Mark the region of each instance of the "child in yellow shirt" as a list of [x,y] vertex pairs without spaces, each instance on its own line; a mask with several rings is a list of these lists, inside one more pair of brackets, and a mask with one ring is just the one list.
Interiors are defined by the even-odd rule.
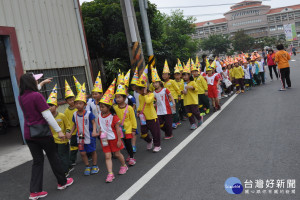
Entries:
[[199,69],[195,68],[192,70],[192,74],[195,82],[198,87],[198,102],[199,102],[198,106],[200,111],[200,115],[203,116],[204,116],[209,113],[209,110],[210,106],[208,96],[207,98],[208,92],[208,88],[207,83],[204,77],[199,73]]
[[243,68],[237,63],[239,62],[235,62],[234,66],[232,70],[232,75],[233,81],[237,84],[239,84],[236,87],[236,94],[239,94],[240,92],[239,87],[241,87],[241,92],[244,93],[244,73]]
[[55,86],[50,95],[47,101],[48,106],[49,104],[49,109],[60,127],[62,131],[66,136],[66,139],[61,139],[59,137],[57,132],[50,126],[50,129],[52,133],[57,150],[59,158],[61,161],[63,170],[64,170],[66,178],[69,174],[71,168],[69,156],[70,152],[69,145],[69,141],[67,138],[71,138],[70,130],[71,128],[68,120],[66,116],[62,113],[57,112],[57,97],[56,86]]
[[[70,124],[70,128],[74,126],[74,122],[72,121],[74,113],[77,111],[77,108],[75,108],[75,103],[74,105],[75,97],[75,96],[66,80],[65,83],[65,99],[67,104],[69,105],[64,112],[64,114],[68,120]],[[76,132],[77,134],[77,130],[76,128],[72,134],[71,132],[70,147],[70,161],[72,166],[74,167],[76,164],[77,155],[78,151],[78,146]]]
[[[125,143],[125,147],[129,155],[127,159],[125,160],[129,163],[128,164],[132,166],[136,164],[136,159],[134,159],[134,156],[132,144],[132,139],[135,135],[136,134],[137,124],[135,114],[133,108],[129,105],[126,104],[125,101],[127,98],[127,96],[124,89],[124,93],[117,91],[115,95],[115,99],[117,103],[113,107],[115,111],[121,122],[120,121],[120,125],[123,130],[124,134],[123,141]],[[120,87],[124,87],[126,86],[122,86]]]
[[[180,91],[180,95],[178,95],[178,97],[177,102],[175,99],[176,105],[176,112],[173,116],[174,123],[175,122],[177,122],[177,126],[181,124],[179,121],[180,120],[186,120],[186,114],[184,109],[183,100],[184,98]],[[182,76],[179,70],[180,69],[176,70],[175,69],[174,75],[175,81],[177,85],[181,92],[182,91],[184,90],[184,82],[182,78],[181,78]]]
[[[155,108],[154,107],[154,94],[147,90],[147,83],[146,81],[147,79],[145,74],[148,72],[145,70],[143,74],[141,76],[136,85],[137,87],[137,91],[140,95],[139,96],[139,106],[137,110],[137,114],[140,118],[141,124],[141,136],[147,143],[147,150],[151,150],[154,143],[154,147],[153,152],[159,152],[161,149],[161,139],[160,126]],[[148,133],[149,129],[152,135],[152,139]]]
[[[184,95],[184,106],[191,125],[191,129],[193,130],[195,129],[202,124],[203,120],[203,118],[200,114],[198,107],[198,87],[196,84],[196,83],[188,70],[184,70],[183,76],[184,84],[184,90],[180,92]],[[198,121],[198,124],[196,124],[195,119],[195,117]]]

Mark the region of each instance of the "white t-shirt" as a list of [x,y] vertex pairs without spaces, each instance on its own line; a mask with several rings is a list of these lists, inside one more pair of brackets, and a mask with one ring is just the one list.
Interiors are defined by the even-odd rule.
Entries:
[[254,75],[256,71],[256,67],[255,62],[253,65],[251,64],[252,71],[253,75]]
[[100,126],[98,120],[100,112],[100,106],[95,104],[95,100],[91,98],[89,100],[88,98],[86,109],[87,111],[91,111],[94,115],[95,117],[95,121],[97,126],[97,130],[95,131],[99,132],[100,130]]
[[[91,120],[95,119],[95,117],[91,111],[86,111],[84,116],[82,116],[78,115],[76,110],[73,115],[73,119],[72,119],[76,126],[76,128],[78,127],[79,131],[78,129],[79,134],[83,134],[83,120],[84,122],[84,144],[90,144],[93,139],[91,135],[92,135],[93,127]],[[79,137],[78,137],[77,138],[77,142],[79,142]],[[77,132],[77,137],[78,135],[78,133]],[[84,117],[84,120],[83,118]]]
[[257,62],[259,66],[259,72],[264,72],[264,63],[262,59],[261,61],[257,61]]
[[113,115],[111,114],[105,117],[102,117],[101,113],[99,116],[99,121],[101,129],[101,132],[106,133],[107,137],[108,140],[112,140],[116,139],[116,136],[113,130],[112,126],[115,126],[117,122],[119,122],[120,121],[117,115]]
[[210,85],[214,85],[214,83],[216,76],[220,76],[218,75],[220,74],[216,73],[211,76],[206,76],[207,84]]
[[229,71],[227,68],[225,71],[221,71],[223,72],[222,77],[224,79],[228,79],[229,77]]
[[134,97],[136,101],[136,108],[140,107],[139,106],[139,96],[140,94],[138,92],[134,91]]
[[250,79],[250,72],[249,68],[245,69],[246,68],[243,69],[244,73],[244,78],[246,79]]
[[219,61],[216,61],[216,72],[220,74],[222,71],[222,67]]
[[161,115],[172,114],[172,112],[168,96],[170,93],[169,89],[163,88],[158,92],[155,91],[153,92],[156,100],[157,108],[157,115]]

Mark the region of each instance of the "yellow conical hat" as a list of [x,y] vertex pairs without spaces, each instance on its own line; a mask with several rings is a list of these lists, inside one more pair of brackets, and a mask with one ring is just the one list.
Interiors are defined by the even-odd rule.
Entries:
[[198,69],[202,66],[201,65],[199,61],[198,56],[196,56],[196,59],[195,64]]
[[188,62],[184,67],[183,72],[184,73],[191,73],[191,71],[189,61]]
[[170,73],[170,70],[166,59],[165,61],[163,71],[163,73]]
[[116,79],[114,79],[114,80],[104,94],[100,101],[100,103],[103,103],[108,105],[112,105],[113,101],[114,90],[115,90]]
[[143,87],[147,87],[147,81],[148,77],[147,79],[148,69],[148,65],[147,65],[144,70],[142,74],[139,78],[136,84],[136,86]]
[[179,59],[178,57],[178,64],[177,62],[178,66],[178,67],[181,73],[183,71],[183,67],[180,60]]
[[125,86],[129,87],[130,71],[132,70],[129,70],[126,74],[124,78],[124,82]]
[[151,72],[152,78],[152,82],[161,81],[161,80],[157,72],[156,67],[155,69],[152,65],[151,67]]
[[138,68],[136,67],[134,74],[131,81],[131,84],[134,85],[137,83],[139,77],[138,76]]
[[57,106],[57,83],[52,90],[47,101],[47,104],[52,104],[56,106]]
[[196,65],[194,63],[193,59],[191,59],[191,71],[195,71],[193,70],[198,71],[198,69]]
[[75,83],[77,95],[79,93],[81,89],[81,85],[75,77],[74,75],[73,78]]
[[118,78],[117,81],[117,85],[122,84],[124,84],[124,75],[122,71],[122,74],[119,68]]
[[206,69],[206,71],[211,71],[212,69],[212,67],[211,66],[207,66]]
[[177,64],[176,65],[174,71],[174,75],[176,73],[180,73],[180,70]]
[[81,92],[86,93],[86,87],[85,83],[83,83],[81,88]]
[[69,97],[75,97],[75,96],[68,83],[66,79],[65,82],[65,99]]
[[102,93],[103,92],[101,79],[100,72],[99,70],[99,72],[95,82],[94,87],[92,91],[93,92],[97,92]]
[[[117,86],[116,93],[114,94],[127,95],[126,92],[126,88],[124,84],[120,84]],[[124,82],[124,80],[120,80],[120,82]]]
[[84,85],[82,85],[80,90],[75,99],[75,101],[82,101],[86,103],[86,92],[85,83],[82,84]]

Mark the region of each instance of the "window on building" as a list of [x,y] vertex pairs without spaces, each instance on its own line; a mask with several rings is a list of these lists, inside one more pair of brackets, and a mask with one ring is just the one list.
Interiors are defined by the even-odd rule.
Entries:
[[275,17],[276,21],[277,22],[281,22],[281,18],[280,15],[278,15]]
[[300,22],[295,22],[295,26],[296,28],[300,28]]
[[[76,88],[74,83],[73,76],[75,76],[78,81],[82,84],[84,83],[87,85],[86,73],[85,72],[85,67],[73,67],[71,68],[64,68],[54,69],[36,70],[26,71],[28,72],[32,72],[36,74],[40,73],[44,74],[43,78],[47,78],[52,77],[53,79],[53,83],[57,83],[57,87],[58,101],[60,101],[64,100],[65,82],[65,80],[67,80],[69,84],[75,95],[76,95]],[[40,92],[46,99],[48,98],[54,86],[50,84],[46,84],[42,89]],[[87,91],[89,94],[88,87],[86,87]],[[43,80],[42,78],[41,81]]]
[[300,11],[296,11],[295,13],[294,11],[294,15],[295,19],[300,19]]
[[271,31],[276,31],[276,27],[274,26],[272,26],[268,29]]
[[280,17],[282,17],[282,21],[286,21],[287,19],[287,15],[285,14]]
[[269,16],[267,20],[272,23],[272,21],[273,23],[275,19],[274,16],[271,16],[270,18]]
[[278,25],[277,28],[277,30],[283,30],[283,28],[284,30],[283,25]]
[[289,13],[288,16],[288,20],[294,20],[294,14],[293,13]]

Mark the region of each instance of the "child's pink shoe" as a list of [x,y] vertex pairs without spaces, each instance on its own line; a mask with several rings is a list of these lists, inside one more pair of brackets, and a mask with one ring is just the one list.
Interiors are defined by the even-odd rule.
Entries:
[[114,174],[112,173],[113,174],[108,174],[106,180],[107,183],[111,183],[115,178]]
[[131,167],[132,166],[136,164],[136,159],[132,158],[131,157],[128,163]]
[[160,145],[159,147],[154,147],[153,152],[157,153],[157,151],[158,153],[161,149]]
[[147,143],[147,150],[151,150],[153,146],[153,141],[152,139],[150,143]]
[[128,169],[128,167],[126,166],[121,166],[119,172],[120,175],[122,175],[126,173]]
[[40,198],[46,197],[48,193],[44,191],[40,192],[32,193],[30,193],[30,195],[29,199],[34,200],[36,200]]
[[62,190],[73,184],[74,181],[73,178],[67,178],[67,181],[65,185],[62,185],[58,184],[57,188],[58,190]]
[[130,157],[129,155],[126,159],[126,162],[129,162],[130,161]]

